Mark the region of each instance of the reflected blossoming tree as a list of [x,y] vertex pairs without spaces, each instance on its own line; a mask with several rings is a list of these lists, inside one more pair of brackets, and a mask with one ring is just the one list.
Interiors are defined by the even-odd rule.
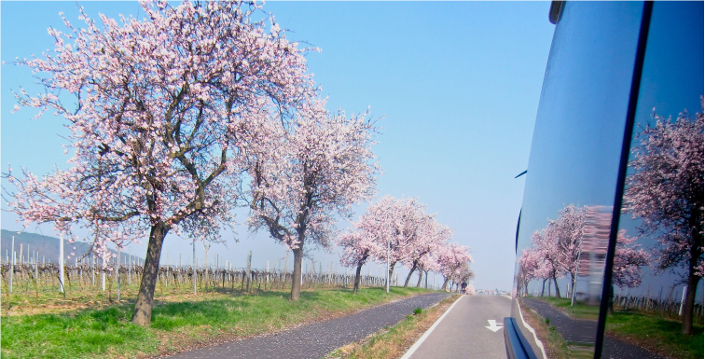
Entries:
[[[517,289],[520,293],[523,286],[523,293],[528,296],[528,284],[533,280],[543,280],[541,296],[545,294],[545,285],[547,281],[552,282],[556,290],[556,296],[560,297],[558,279],[570,275],[571,287],[570,297],[574,295],[577,277],[590,277],[590,284],[601,285],[601,281],[595,278],[602,278],[609,237],[612,206],[588,206],[580,207],[570,204],[558,212],[558,218],[549,222],[545,228],[535,231],[532,236],[532,247],[524,249],[519,259],[519,277],[521,286]],[[641,285],[642,267],[648,264],[649,254],[636,243],[636,238],[627,236],[625,231],[620,231],[613,265],[614,283],[621,288],[632,288]],[[588,291],[596,296],[599,292],[600,288],[593,288]]]
[[[686,295],[683,307],[682,333],[692,334],[693,312],[697,287],[703,276],[703,140],[703,113],[697,113],[693,120],[686,111],[680,114],[675,121],[654,114],[655,124],[648,126],[635,137],[639,143],[632,148],[633,159],[628,163],[632,172],[627,179],[625,194],[625,209],[635,217],[642,220],[640,230],[643,235],[650,235],[657,240],[657,245],[653,250],[659,271],[671,270],[678,273],[685,272],[684,278],[687,285]],[[701,95],[701,110],[703,100]]]

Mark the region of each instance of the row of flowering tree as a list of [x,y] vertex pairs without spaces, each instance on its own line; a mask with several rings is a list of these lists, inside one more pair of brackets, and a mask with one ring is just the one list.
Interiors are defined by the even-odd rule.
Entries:
[[[523,250],[519,260],[519,284],[524,293],[528,293],[528,283],[534,279],[542,281],[542,297],[544,293],[546,282],[553,282],[556,297],[561,297],[558,279],[570,275],[570,296],[574,295],[577,277],[590,275],[590,267],[601,261],[590,260],[590,256],[605,257],[607,250],[607,242],[609,238],[610,208],[600,208],[596,206],[577,207],[571,204],[560,210],[557,220],[550,220],[546,227],[533,233],[531,239],[532,246]],[[636,243],[636,237],[629,237],[625,231],[619,231],[615,255],[613,275],[613,283],[622,288],[627,287],[632,288],[641,285],[641,268],[649,263],[649,254]]]
[[[639,237],[629,237],[623,229],[618,232],[612,272],[612,284],[621,288],[639,286],[641,282],[641,267],[651,263],[657,275],[670,271],[681,277],[681,283],[686,285],[682,309],[682,333],[693,334],[693,316],[697,291],[703,275],[704,173],[705,164],[703,112],[696,113],[693,119],[685,110],[675,120],[654,114],[652,123],[636,133],[623,199],[623,212],[638,220]],[[517,290],[527,293],[529,282],[534,279],[553,282],[560,297],[556,279],[570,274],[573,287],[576,275],[589,275],[581,264],[589,262],[581,259],[581,251],[605,257],[612,213],[612,207],[587,206],[581,209],[571,205],[560,211],[558,219],[532,235],[532,247],[522,251],[518,265]],[[655,239],[655,245],[645,251],[635,240],[649,237]],[[703,96],[699,99],[703,110]]]
[[106,259],[110,256],[107,243],[123,246],[149,236],[145,264],[132,321],[140,325],[149,325],[164,238],[170,232],[204,240],[218,240],[221,229],[234,225],[234,207],[246,204],[251,208],[250,229],[266,228],[272,236],[294,251],[295,265],[290,299],[299,300],[303,243],[329,245],[334,214],[347,214],[351,204],[373,196],[376,168],[371,150],[374,127],[365,115],[349,118],[344,113],[328,114],[306,65],[304,48],[288,40],[273,19],[259,21],[254,19],[262,6],[249,2],[184,2],[178,5],[159,1],[141,3],[146,15],[143,20],[121,17],[119,21],[100,15],[100,26],[81,10],[82,28],[77,28],[64,18],[68,33],[49,28],[49,34],[55,38],[55,51],[17,63],[31,69],[45,92],[34,97],[21,90],[16,95],[20,106],[39,108],[39,115],[48,110],[67,120],[69,168],[38,178],[27,170],[16,176],[9,168],[6,177],[15,188],[9,190],[9,207],[25,224],[53,222],[55,231],[70,241],[77,239],[71,229],[77,225],[91,231],[95,253]]
[[467,247],[447,242],[453,237],[453,231],[448,227],[436,221],[435,216],[426,213],[426,207],[413,198],[396,199],[390,196],[385,196],[375,203],[371,204],[350,230],[340,236],[338,244],[342,249],[340,256],[342,265],[356,268],[356,277],[353,291],[357,292],[361,270],[366,263],[375,262],[389,266],[388,278],[391,278],[395,267],[400,263],[410,269],[403,287],[408,287],[413,272],[418,272],[419,276],[418,287],[424,274],[428,277],[428,271],[440,273],[444,278],[443,291],[450,280],[458,283],[469,280],[474,276],[469,267],[472,260]]

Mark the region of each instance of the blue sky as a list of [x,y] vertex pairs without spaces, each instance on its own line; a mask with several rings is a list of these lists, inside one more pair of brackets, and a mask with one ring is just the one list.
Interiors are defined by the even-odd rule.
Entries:
[[[378,182],[378,198],[385,195],[418,197],[440,221],[456,231],[453,240],[471,248],[476,288],[510,289],[514,266],[514,236],[523,193],[524,179],[513,177],[526,169],[535,118],[554,27],[548,20],[549,2],[268,2],[263,9],[273,14],[282,27],[290,30],[289,39],[307,42],[323,51],[306,55],[309,67],[328,102],[329,110],[340,108],[350,113],[364,112],[369,107],[374,117],[385,117],[378,123],[383,129],[374,150],[384,171]],[[0,3],[1,17],[1,59],[8,64],[1,66],[1,166],[4,173],[10,163],[14,169],[25,167],[39,175],[49,173],[55,165],[63,168],[68,158],[62,155],[62,120],[48,115],[33,121],[34,109],[25,109],[15,114],[9,113],[15,103],[11,90],[24,86],[31,94],[38,91],[29,72],[10,63],[17,57],[22,58],[54,48],[46,27],[65,28],[57,12],[63,11],[72,23],[79,25],[75,2],[4,2]],[[264,233],[251,234],[242,226],[236,235],[226,234],[227,246],[214,244],[211,251],[239,266],[243,265],[248,251],[253,250],[253,265],[261,268],[284,257],[284,250]],[[138,4],[131,2],[80,2],[90,16],[96,18],[99,12],[112,17],[122,14],[142,15]],[[171,236],[165,240],[172,263],[178,263],[179,252],[189,264],[191,250],[187,240]],[[336,253],[328,254],[321,250],[313,252],[313,259],[327,268],[332,261],[341,270]],[[2,229],[21,230],[12,214],[2,212]],[[134,245],[131,253],[143,255],[146,245]],[[383,273],[376,264],[369,267],[371,274]],[[50,227],[40,227],[45,234],[53,235]],[[246,211],[238,214],[239,222],[245,221]],[[364,203],[356,208],[359,214],[367,207]],[[161,263],[167,263],[166,249]]]

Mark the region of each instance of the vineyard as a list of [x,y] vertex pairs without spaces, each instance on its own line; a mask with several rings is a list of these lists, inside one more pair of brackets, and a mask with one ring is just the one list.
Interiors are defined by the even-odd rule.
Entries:
[[[112,302],[117,300],[134,299],[137,293],[143,271],[142,265],[132,264],[114,265],[110,268],[102,269],[98,264],[83,264],[65,265],[64,270],[65,280],[63,293],[61,292],[60,269],[58,264],[41,262],[12,264],[3,261],[1,268],[4,295],[2,299],[5,308],[20,305],[25,306],[59,304],[63,302],[90,301],[105,301]],[[242,269],[211,267],[176,266],[167,265],[160,267],[155,299],[176,294],[196,294],[208,292],[227,291],[249,292],[259,290],[269,290],[290,289],[293,272],[277,270]],[[307,272],[302,275],[302,288],[309,289],[341,287],[345,288],[352,287],[355,275],[322,272]],[[384,286],[384,278],[364,274],[361,278],[361,286]]]
[[[623,310],[631,310],[649,314],[655,314],[667,318],[678,320],[682,312],[682,300],[671,299],[653,298],[642,296],[615,296],[613,301],[616,308]],[[703,325],[704,316],[703,315],[703,303],[695,303],[693,313],[693,322]]]

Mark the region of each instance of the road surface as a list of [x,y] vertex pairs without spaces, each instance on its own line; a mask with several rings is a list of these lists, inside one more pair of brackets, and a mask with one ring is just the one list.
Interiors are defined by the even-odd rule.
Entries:
[[[534,310],[540,316],[544,318],[548,318],[550,322],[563,337],[567,342],[580,342],[594,345],[597,328],[597,321],[581,320],[574,319],[547,303],[537,299],[523,298],[523,302]],[[632,358],[647,359],[665,359],[665,357],[649,351],[645,349],[609,336],[605,336],[603,345],[602,358],[615,359],[628,359]]]
[[480,295],[470,296],[461,297],[431,329],[406,353],[403,359],[471,358],[494,359],[506,359],[506,354],[504,338],[503,318],[510,315],[511,301],[508,297]]
[[399,300],[394,302],[372,308],[347,316],[302,326],[278,333],[240,340],[175,355],[169,358],[176,359],[226,359],[240,358],[249,359],[282,358],[295,359],[319,359],[336,349],[347,344],[360,340],[387,326],[393,326],[407,315],[412,314],[415,308],[426,308],[440,301],[451,294],[445,293],[429,293]]

